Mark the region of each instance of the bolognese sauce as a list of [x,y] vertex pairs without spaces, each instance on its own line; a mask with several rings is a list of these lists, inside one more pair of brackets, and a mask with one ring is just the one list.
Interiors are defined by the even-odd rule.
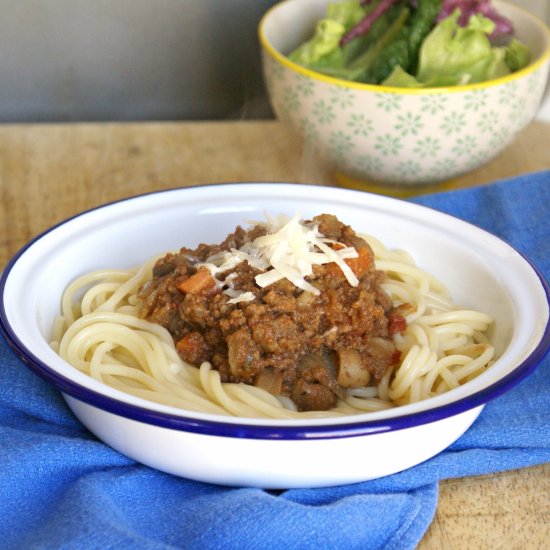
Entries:
[[[169,253],[156,262],[151,280],[142,287],[138,295],[140,316],[165,327],[173,337],[178,353],[183,360],[197,367],[207,360],[219,372],[222,381],[251,384],[292,400],[299,410],[326,410],[334,407],[347,389],[375,385],[392,365],[399,363],[401,355],[392,342],[393,333],[405,331],[406,321],[382,289],[383,272],[376,271],[372,249],[353,229],[332,215],[323,214],[297,225],[279,223],[275,228],[261,222],[246,230],[239,226],[219,244],[201,244],[195,249],[183,248],[177,253]],[[285,257],[304,245],[293,241],[295,234],[303,229],[310,236],[308,255],[297,259],[295,265],[285,264]]]

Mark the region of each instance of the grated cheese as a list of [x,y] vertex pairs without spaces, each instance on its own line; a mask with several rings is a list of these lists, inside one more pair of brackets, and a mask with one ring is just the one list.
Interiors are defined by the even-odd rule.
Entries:
[[[233,249],[214,255],[201,265],[209,269],[218,286],[230,297],[229,304],[253,300],[255,296],[252,292],[241,293],[233,287],[234,273],[221,280],[216,277],[221,273],[233,269],[242,261],[247,261],[253,268],[263,271],[254,278],[259,287],[264,288],[284,278],[302,290],[318,295],[320,291],[305,279],[313,273],[313,265],[321,265],[334,262],[339,266],[350,285],[358,286],[358,279],[345,260],[358,257],[358,252],[352,247],[347,247],[320,234],[317,223],[306,223],[301,220],[298,212],[291,219],[282,214],[276,217],[267,216],[267,221],[258,223],[266,227],[267,234],[259,237],[239,249]],[[336,250],[330,246],[335,244],[341,245]]]

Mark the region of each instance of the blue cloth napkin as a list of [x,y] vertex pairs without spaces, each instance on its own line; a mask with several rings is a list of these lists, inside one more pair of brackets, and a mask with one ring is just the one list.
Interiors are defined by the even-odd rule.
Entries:
[[[472,476],[550,462],[550,358],[546,359],[533,375],[510,392],[489,403],[469,431],[443,453],[412,469],[375,481],[324,489],[297,489],[280,492],[222,487],[177,478],[135,463],[97,440],[74,419],[57,391],[30,372],[10,351],[4,340],[0,341],[0,545],[4,549],[166,549],[189,548],[209,549],[320,548],[403,549],[414,548],[430,525],[437,504],[439,480],[464,476]],[[413,201],[465,218],[505,239],[530,258],[545,276],[550,279],[550,170],[472,189],[424,196]]]

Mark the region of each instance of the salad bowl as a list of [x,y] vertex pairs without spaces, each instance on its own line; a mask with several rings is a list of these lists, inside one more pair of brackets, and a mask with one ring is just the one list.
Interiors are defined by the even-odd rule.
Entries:
[[365,84],[333,77],[310,69],[289,59],[288,55],[312,35],[316,22],[323,17],[330,0],[287,0],[272,7],[264,16],[259,26],[265,81],[276,116],[290,126],[301,137],[305,155],[310,155],[330,169],[339,183],[365,190],[381,189],[399,191],[447,182],[490,161],[512,143],[516,135],[536,116],[546,87],[550,62],[550,31],[544,23],[522,8],[502,1],[493,1],[495,9],[514,24],[515,36],[530,50],[530,62],[526,67],[505,76],[478,83],[439,87],[405,88],[388,85]]
[[[28,367],[59,390],[76,416],[93,434],[116,450],[144,464],[169,473],[211,483],[271,488],[312,487],[346,484],[381,477],[409,468],[434,456],[460,437],[476,419],[486,403],[514,387],[537,367],[550,346],[548,285],[530,263],[509,245],[485,231],[450,216],[398,199],[340,188],[326,188],[290,183],[243,183],[168,190],[135,197],[98,207],[62,222],[35,238],[12,259],[0,277],[0,327],[8,342]],[[418,265],[444,282],[456,303],[490,314],[494,320],[491,338],[498,356],[493,365],[478,377],[450,391],[422,401],[375,412],[337,417],[288,419],[243,418],[190,411],[131,395],[94,379],[63,360],[50,345],[63,291],[74,278],[97,269],[134,267],[167,250],[203,242],[219,242],[240,223],[262,218],[267,204],[271,214],[300,212],[305,218],[330,212],[356,229],[381,239],[389,248],[406,249]]]

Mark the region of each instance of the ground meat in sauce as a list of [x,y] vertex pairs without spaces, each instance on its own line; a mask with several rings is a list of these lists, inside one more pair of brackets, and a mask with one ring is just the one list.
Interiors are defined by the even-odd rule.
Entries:
[[[378,381],[392,364],[398,363],[400,357],[391,340],[392,333],[404,330],[406,323],[379,285],[384,275],[375,270],[372,250],[352,229],[331,215],[323,214],[314,218],[322,235],[358,250],[360,259],[346,260],[359,279],[358,287],[351,286],[338,266],[334,263],[316,266],[308,281],[321,291],[319,295],[300,290],[285,278],[262,289],[256,284],[254,278],[260,272],[244,261],[236,265],[233,286],[240,291],[253,293],[256,299],[232,304],[210,277],[192,277],[202,268],[196,265],[220,251],[238,248],[266,232],[264,226],[256,226],[247,231],[239,227],[219,245],[200,244],[195,250],[183,248],[176,254],[168,254],[157,262],[153,270],[153,279],[140,290],[140,315],[167,328],[172,335],[179,354],[183,360],[197,366],[207,360],[219,371],[222,381],[242,382],[259,386],[274,394],[290,397],[300,410],[325,410],[334,406],[347,387],[362,386]],[[185,281],[203,280],[196,288],[187,288]],[[347,363],[352,364],[352,377],[344,376]]]

